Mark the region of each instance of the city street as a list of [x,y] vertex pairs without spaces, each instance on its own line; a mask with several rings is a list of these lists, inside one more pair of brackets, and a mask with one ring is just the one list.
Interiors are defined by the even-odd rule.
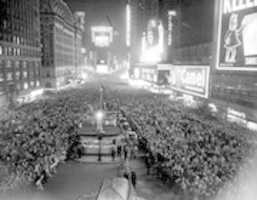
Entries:
[[[80,162],[68,162],[60,165],[57,170],[57,174],[54,175],[44,187],[44,191],[41,191],[34,187],[26,187],[18,190],[10,192],[4,196],[0,196],[1,199],[6,200],[24,200],[28,199],[33,200],[75,200],[82,196],[95,196],[98,192],[102,182],[106,178],[112,178],[117,176],[118,172],[119,161],[112,163],[110,160],[108,163]],[[138,178],[137,188],[136,191],[140,197],[153,200],[170,200],[170,197],[174,196],[173,192],[166,186],[161,183],[161,181],[152,176],[146,175],[146,168],[141,158],[139,158],[130,162],[131,168],[136,171]],[[135,93],[143,91],[128,86],[127,82],[121,81],[119,78],[120,73],[110,76],[104,76],[94,75],[83,87],[87,88],[88,87],[93,88],[97,91],[100,85],[110,88],[116,92],[122,91],[126,93]],[[83,132],[87,130],[86,128],[82,128]]]
[[0,200],[257,200],[257,195],[257,36],[257,0],[122,0],[0,0]]

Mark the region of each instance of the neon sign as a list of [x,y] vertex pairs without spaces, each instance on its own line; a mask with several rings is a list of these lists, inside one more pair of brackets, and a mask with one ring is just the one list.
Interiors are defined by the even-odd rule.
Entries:
[[91,28],[92,36],[92,42],[96,45],[94,46],[103,47],[109,46],[112,43],[113,39],[113,28],[109,26],[95,26]]
[[131,9],[130,4],[127,4],[126,9],[126,43],[127,47],[130,47],[131,43]]
[[148,30],[147,34],[145,33],[143,33],[142,42],[142,51],[140,61],[144,63],[156,64],[162,60],[162,56],[164,51],[164,29],[162,23],[159,21],[154,20],[150,20],[148,26]]
[[173,27],[173,23],[172,21],[174,16],[176,16],[176,12],[171,10],[169,11],[168,12],[168,46],[171,46],[173,41],[172,40]]
[[246,9],[256,7],[257,5],[257,0],[224,0],[224,11],[223,9],[224,14],[230,13]]
[[216,62],[216,68],[219,70],[226,70],[249,71],[257,71],[257,6],[257,0],[220,0],[219,18],[218,27],[218,40]]
[[170,71],[169,82],[171,88],[175,90],[183,93],[201,97],[208,98],[209,94],[209,79],[210,67],[208,66],[172,66]]

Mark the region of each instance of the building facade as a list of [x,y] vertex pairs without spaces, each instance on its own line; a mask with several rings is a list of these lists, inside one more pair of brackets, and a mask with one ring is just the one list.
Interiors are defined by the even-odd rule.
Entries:
[[75,22],[74,26],[75,30],[75,43],[74,41],[75,49],[75,70],[77,75],[78,75],[83,71],[84,63],[84,52],[82,52],[84,42],[83,41],[84,39],[83,34],[85,30],[85,12],[75,12],[74,16],[75,18]]
[[61,0],[40,0],[41,33],[42,55],[42,82],[45,88],[56,88],[64,85],[67,83],[68,79],[75,75],[75,38],[74,17],[70,9],[66,3]]
[[162,21],[166,31],[165,35],[166,39],[165,45],[167,49],[166,61],[171,62],[177,64],[210,64],[211,56],[212,52],[211,51],[213,37],[214,17],[214,1],[202,0],[198,1],[180,0],[159,0],[159,10],[160,8],[159,16]]
[[40,41],[40,23],[39,4],[39,0],[18,0],[20,1],[12,0],[1,0],[0,3],[0,106],[6,104],[11,101],[16,97],[26,94],[30,91],[40,87],[40,68],[41,64]]

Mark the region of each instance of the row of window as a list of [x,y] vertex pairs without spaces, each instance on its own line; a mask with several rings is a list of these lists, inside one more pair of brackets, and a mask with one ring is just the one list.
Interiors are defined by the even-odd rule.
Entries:
[[39,51],[34,50],[36,49],[19,48],[13,47],[8,47],[1,45],[0,46],[0,57],[1,55],[4,56],[15,56],[32,57],[39,57],[41,56],[41,52]]
[[[12,43],[20,45],[25,45],[38,47],[40,42],[39,41],[40,35],[38,30],[33,31],[35,32],[31,32],[27,31],[26,32],[18,31],[1,31],[0,34],[0,41],[3,41]],[[28,28],[27,30],[32,30]]]
[[35,79],[39,77],[40,77],[40,66],[38,62],[24,61],[16,61],[4,60],[0,60],[0,82],[11,81],[16,80]]
[[25,81],[19,82],[15,82],[1,83],[0,81],[0,95],[5,93],[9,91],[10,93],[10,88],[8,88],[9,83],[10,84],[14,84],[14,88],[13,89],[17,91],[27,90],[28,89],[32,89],[40,86],[40,81],[38,78],[37,80]]

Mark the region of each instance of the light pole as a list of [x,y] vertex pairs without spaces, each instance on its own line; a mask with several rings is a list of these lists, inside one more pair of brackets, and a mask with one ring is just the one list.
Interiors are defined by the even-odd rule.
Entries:
[[97,111],[95,115],[97,124],[97,131],[99,135],[98,136],[99,145],[98,156],[98,161],[101,162],[102,158],[101,160],[101,156],[102,142],[101,144],[102,138],[102,134],[104,133],[103,128],[103,122],[104,114],[102,110],[98,110],[100,111]]
[[98,161],[101,162],[102,159],[101,156],[102,142],[101,144],[102,138],[102,134],[104,133],[103,126],[104,113],[103,110],[103,89],[101,85],[100,90],[100,110],[97,111],[95,115],[96,119],[97,127],[97,131],[99,135],[98,137],[99,145],[98,157]]

